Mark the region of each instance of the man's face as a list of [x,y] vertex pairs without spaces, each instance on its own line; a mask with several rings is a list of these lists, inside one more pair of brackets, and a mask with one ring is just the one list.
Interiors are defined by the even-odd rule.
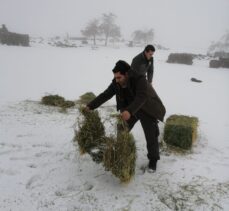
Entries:
[[119,72],[115,73],[114,72],[114,77],[116,81],[116,83],[118,83],[121,87],[125,87],[127,83],[128,77],[128,73],[127,73],[124,75],[123,75]]
[[145,55],[148,61],[149,60],[150,60],[154,53],[154,52],[150,50],[151,51],[146,52],[148,51],[145,51]]

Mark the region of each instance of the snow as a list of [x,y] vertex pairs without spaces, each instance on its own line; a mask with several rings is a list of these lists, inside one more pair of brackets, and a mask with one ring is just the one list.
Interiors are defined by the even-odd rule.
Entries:
[[[141,127],[138,122],[133,129],[133,133],[136,140],[137,152],[136,174],[133,180],[128,184],[120,184],[119,180],[110,173],[105,171],[102,165],[95,164],[88,155],[80,155],[77,144],[73,143],[74,131],[78,114],[77,109],[69,109],[66,114],[55,108],[41,105],[38,101],[46,94],[59,94],[70,100],[74,100],[87,91],[92,91],[97,95],[108,86],[112,78],[111,70],[117,60],[122,59],[130,63],[132,58],[142,50],[141,48],[115,47],[101,47],[93,50],[90,46],[75,48],[58,48],[45,45],[35,45],[27,48],[0,45],[0,206],[0,210],[69,210],[164,210],[229,210],[229,157],[228,153],[229,147],[229,99],[228,95],[229,81],[229,70],[224,68],[212,69],[208,67],[208,60],[194,60],[193,66],[166,63],[168,53],[177,51],[156,51],[155,58],[155,72],[153,85],[167,108],[166,118],[172,114],[194,115],[199,118],[199,131],[198,138],[191,151],[185,155],[161,153],[161,159],[158,163],[157,173],[152,174],[142,171],[142,166],[147,164],[145,137]],[[100,112],[104,116],[111,111],[101,107]],[[202,84],[189,81],[193,77],[202,80]],[[113,98],[108,104],[112,106],[115,102]],[[163,123],[160,123],[160,130],[163,131]]]

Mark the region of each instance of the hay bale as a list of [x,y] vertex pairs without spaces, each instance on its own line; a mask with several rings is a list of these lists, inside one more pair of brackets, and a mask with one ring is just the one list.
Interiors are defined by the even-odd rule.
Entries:
[[210,68],[219,68],[221,65],[219,60],[210,60],[209,65]]
[[167,63],[176,63],[183,64],[192,65],[193,63],[193,56],[192,54],[184,53],[171,53],[168,58]]
[[92,101],[92,100],[96,98],[96,95],[92,92],[88,92],[80,96],[79,100],[77,100],[77,103],[84,104],[86,105],[87,104]]
[[45,105],[54,106],[60,107],[63,108],[69,108],[75,106],[75,103],[72,101],[67,100],[66,102],[65,98],[58,95],[49,95],[47,96],[42,97],[41,103]]
[[193,142],[196,140],[197,134],[198,119],[196,117],[192,117],[181,115],[171,115],[166,121],[165,127],[164,130],[164,141],[168,144],[174,146],[179,147],[186,150],[191,148]]
[[221,66],[221,67],[228,68],[229,68],[229,58],[221,58],[219,59]]

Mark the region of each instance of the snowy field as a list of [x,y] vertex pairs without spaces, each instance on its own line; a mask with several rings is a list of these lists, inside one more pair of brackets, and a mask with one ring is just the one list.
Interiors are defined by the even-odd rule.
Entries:
[[[133,57],[143,50],[139,48],[108,48],[100,47],[94,50],[89,47],[71,48],[66,49],[40,45],[35,45],[29,48],[4,46],[0,45],[0,211],[32,211],[39,210],[50,211],[99,210],[136,211],[143,210],[147,211],[156,210],[229,210],[229,94],[229,69],[209,69],[207,60],[195,60],[192,66],[165,63],[170,51],[155,51],[155,71],[153,85],[167,108],[166,117],[175,114],[193,115],[199,118],[198,139],[191,151],[185,155],[173,154],[162,152],[156,173],[152,174],[141,171],[141,166],[147,164],[145,137],[139,123],[133,128],[133,133],[136,140],[137,152],[136,174],[133,180],[128,184],[120,184],[119,180],[110,173],[105,171],[102,165],[95,164],[88,155],[80,155],[77,146],[72,142],[77,115],[77,109],[69,109],[67,113],[61,113],[58,108],[48,107],[39,104],[41,97],[47,94],[59,94],[69,100],[76,100],[81,95],[89,91],[98,94],[108,86],[113,76],[111,71],[116,61],[122,59],[130,63]],[[202,84],[189,81],[192,77],[202,80]],[[113,98],[109,103],[112,106],[115,102]],[[161,133],[164,125],[160,123]],[[109,112],[103,109],[103,113]]]

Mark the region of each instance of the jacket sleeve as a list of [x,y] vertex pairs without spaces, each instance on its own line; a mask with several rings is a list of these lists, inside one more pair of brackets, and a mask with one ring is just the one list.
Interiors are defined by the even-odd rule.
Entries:
[[136,82],[136,94],[134,100],[125,110],[129,111],[132,114],[130,115],[135,115],[136,112],[143,106],[147,99],[147,83],[148,83],[145,78],[145,77],[141,76],[143,77],[138,78]]
[[113,84],[111,83],[105,91],[97,96],[96,98],[86,105],[89,107],[89,108],[93,110],[97,108],[104,103],[110,99],[114,96],[116,92],[115,93],[115,88]]
[[149,83],[152,83],[154,70],[154,61],[152,58],[151,64],[147,71],[147,79]]

